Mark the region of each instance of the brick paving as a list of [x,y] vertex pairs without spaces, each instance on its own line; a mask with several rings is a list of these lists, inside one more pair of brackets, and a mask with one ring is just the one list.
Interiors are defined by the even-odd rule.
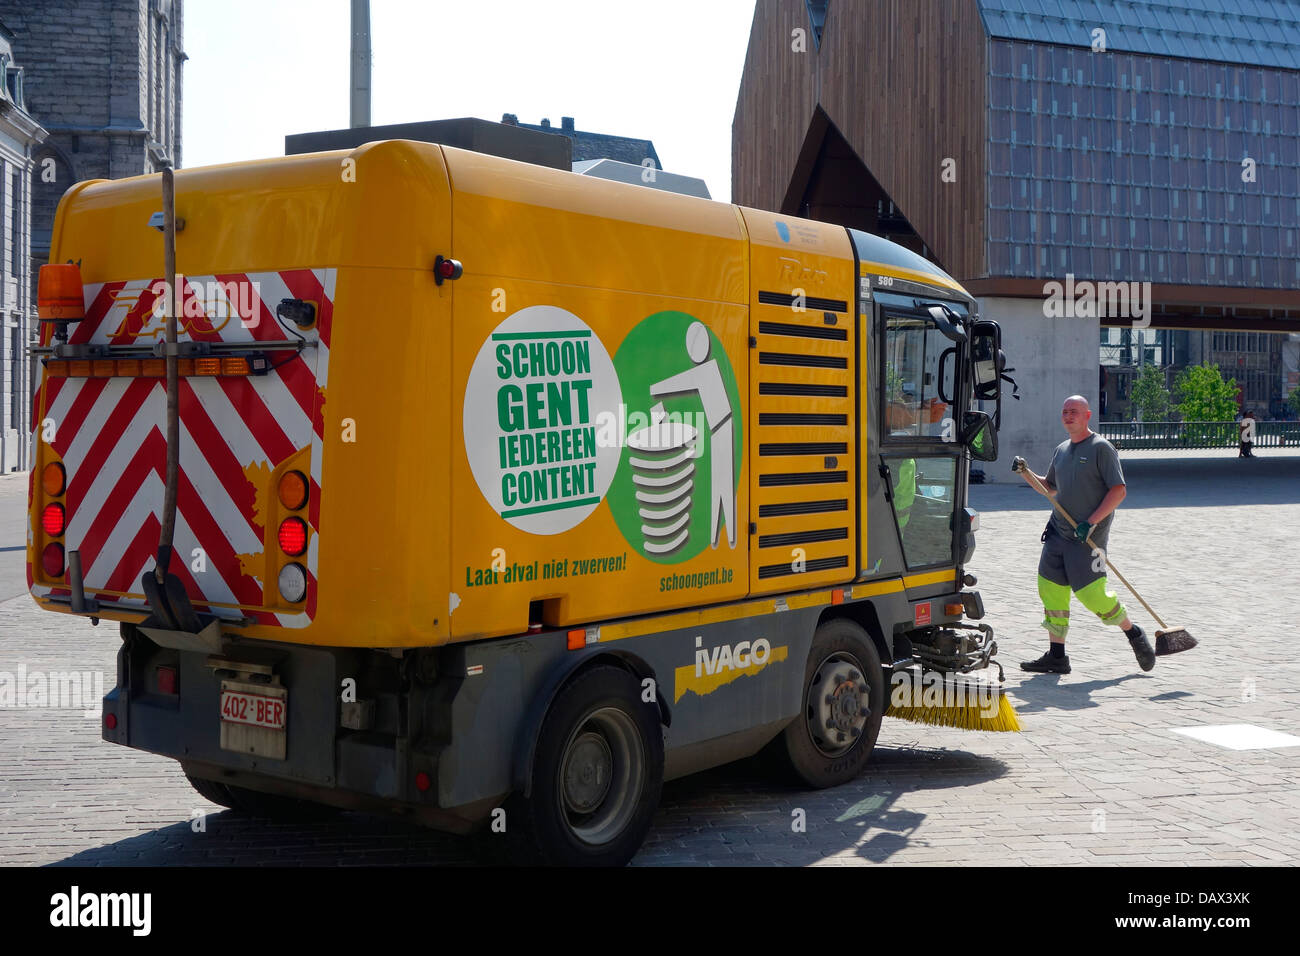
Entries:
[[[1130,495],[1111,532],[1111,558],[1170,622],[1188,626],[1203,645],[1142,674],[1122,636],[1075,610],[1069,648],[1074,672],[1068,676],[1029,675],[1015,665],[1045,648],[1034,582],[1039,533],[1047,517],[1041,498],[1016,484],[975,486],[972,500],[983,516],[973,571],[997,634],[1011,694],[1025,727],[1022,734],[979,734],[886,720],[870,769],[854,783],[829,791],[805,792],[780,783],[753,760],[667,784],[653,830],[633,865],[778,865],[1077,864],[1098,866],[1292,864],[1300,861],[1300,747],[1236,752],[1173,733],[1173,728],[1247,723],[1300,736],[1300,668],[1294,654],[1300,575],[1295,536],[1300,527],[1300,457],[1292,454],[1242,461],[1229,457],[1168,459],[1125,455]],[[0,864],[152,865],[165,864],[325,865],[499,862],[492,835],[461,839],[371,815],[348,813],[309,825],[252,821],[207,803],[193,792],[173,761],[101,742],[96,721],[75,710],[0,709]],[[28,597],[0,603],[0,671],[100,670],[111,688],[118,637],[113,624],[94,627],[38,611]],[[1147,624],[1139,605],[1120,591],[1138,622]],[[203,833],[191,827],[195,811],[207,812]],[[806,832],[791,829],[796,810],[803,810]]]

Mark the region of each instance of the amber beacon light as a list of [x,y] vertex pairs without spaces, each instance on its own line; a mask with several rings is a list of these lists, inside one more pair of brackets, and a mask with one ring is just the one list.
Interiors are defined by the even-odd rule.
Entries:
[[40,267],[38,279],[38,317],[44,321],[76,321],[85,318],[83,291],[80,269],[76,264],[47,264]]

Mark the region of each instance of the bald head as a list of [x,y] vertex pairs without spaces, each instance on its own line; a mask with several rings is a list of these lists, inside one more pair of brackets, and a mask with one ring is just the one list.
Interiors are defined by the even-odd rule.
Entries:
[[1063,404],[1061,415],[1062,423],[1073,443],[1085,439],[1090,432],[1089,424],[1092,413],[1087,399],[1078,394],[1067,397]]

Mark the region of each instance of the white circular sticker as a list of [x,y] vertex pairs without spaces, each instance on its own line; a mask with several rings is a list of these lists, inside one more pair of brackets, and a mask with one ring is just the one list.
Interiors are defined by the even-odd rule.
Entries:
[[484,497],[498,514],[517,528],[536,535],[560,534],[582,523],[599,505],[616,474],[621,452],[619,442],[599,440],[601,421],[617,417],[622,397],[617,371],[603,344],[590,327],[574,314],[553,306],[540,305],[523,309],[501,323],[480,349],[467,380],[463,419],[464,443],[470,467]]

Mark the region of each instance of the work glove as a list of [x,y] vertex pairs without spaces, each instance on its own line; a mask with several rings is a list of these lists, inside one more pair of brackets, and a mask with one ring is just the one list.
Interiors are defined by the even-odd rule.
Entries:
[[1017,455],[1013,460],[1012,465],[1013,472],[1018,473],[1025,470],[1027,468],[1027,464],[1024,458]]
[[1075,532],[1075,536],[1078,542],[1082,544],[1086,543],[1088,537],[1094,526],[1087,521],[1081,521],[1076,525]]

